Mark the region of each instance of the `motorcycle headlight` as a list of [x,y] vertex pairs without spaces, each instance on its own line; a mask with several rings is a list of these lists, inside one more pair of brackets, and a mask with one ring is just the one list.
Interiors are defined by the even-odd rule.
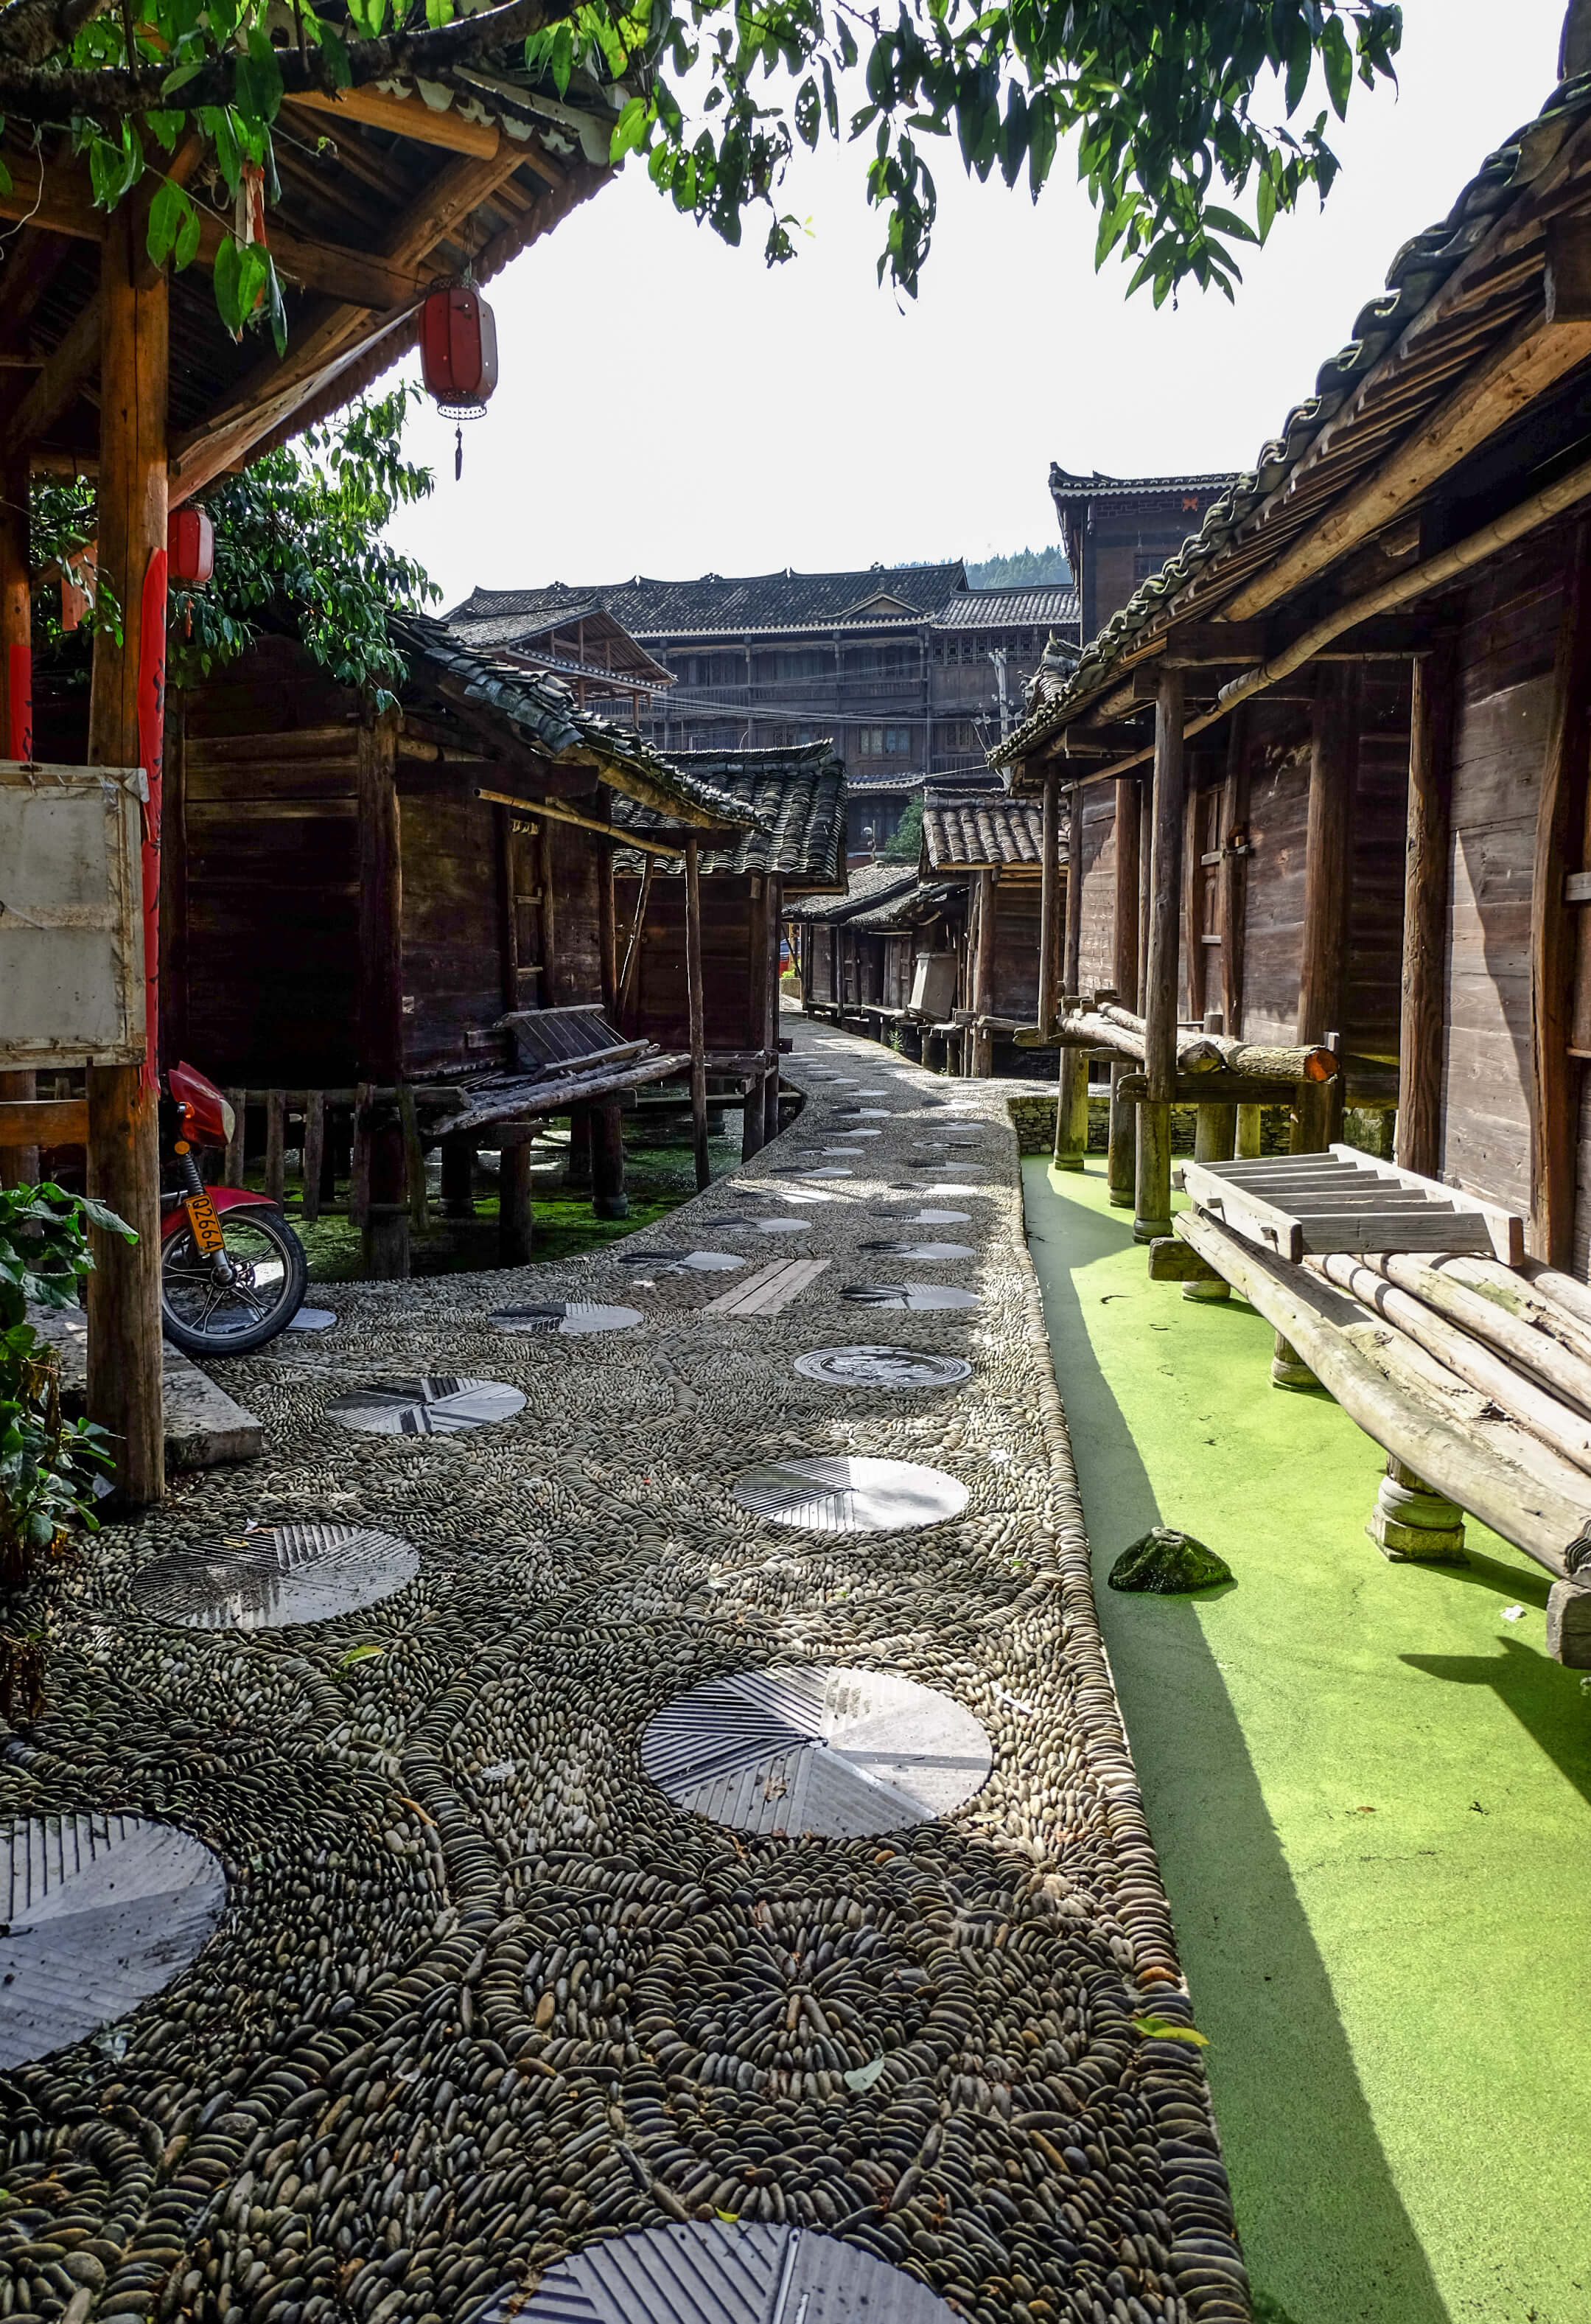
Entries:
[[226,1141],[230,1146],[235,1135],[235,1115],[234,1108],[224,1097],[221,1101],[221,1116]]

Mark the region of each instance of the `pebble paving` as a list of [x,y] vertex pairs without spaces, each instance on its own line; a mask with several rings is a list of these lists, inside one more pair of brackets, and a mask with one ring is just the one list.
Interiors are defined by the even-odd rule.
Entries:
[[[0,1748],[0,1836],[120,1821],[187,1836],[225,1874],[225,1908],[195,1957],[179,1947],[130,2001],[106,1966],[64,2018],[0,2056],[0,2317],[191,2319],[198,2324],[484,2324],[487,2318],[752,2318],[814,2324],[957,2315],[984,2324],[1172,2324],[1248,2318],[1246,2286],[1199,2052],[1160,2029],[1192,2020],[1097,1622],[1075,1480],[1023,1234],[1016,1149],[998,1084],[956,1085],[988,1167],[947,1213],[909,1176],[943,1082],[789,1017],[796,1087],[825,1066],[890,1098],[853,1176],[821,1193],[789,1183],[786,1138],[647,1235],[678,1259],[796,1211],[827,1269],[775,1315],[705,1315],[723,1279],[684,1265],[640,1277],[615,1247],[554,1268],[340,1288],[336,1323],[226,1364],[225,1381],[266,1424],[262,1460],[179,1478],[168,1504],[53,1572],[27,1610],[49,1646],[48,1710]],[[733,1828],[671,1796],[647,1771],[644,1738],[667,1708],[704,1687],[818,1670],[895,1702],[936,1702],[989,1759],[910,1819],[833,1839]],[[414,1546],[416,1571],[387,1596],[308,1621],[208,1618],[183,1581],[251,1526],[352,1528]],[[973,1304],[895,1314],[879,1379],[797,1367],[855,1341],[845,1286],[891,1284],[866,1241],[907,1222],[959,1225],[973,1254],[940,1269]],[[811,1487],[885,1463],[946,1481],[883,1531],[829,1530],[836,1495]],[[708,2236],[768,2299],[717,2311],[676,2273],[639,2301],[621,2289]],[[462,1391],[473,1406],[456,1433],[339,1425],[387,1397],[431,1412]],[[798,1463],[818,1522],[779,1524],[738,1488]],[[899,1389],[913,1353],[947,1360],[945,1386]]]

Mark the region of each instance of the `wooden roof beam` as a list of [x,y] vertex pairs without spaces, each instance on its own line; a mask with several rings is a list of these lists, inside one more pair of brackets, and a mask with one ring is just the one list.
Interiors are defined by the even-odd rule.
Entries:
[[1237,592],[1224,611],[1236,622],[1274,606],[1402,515],[1474,451],[1513,421],[1591,354],[1591,223],[1561,218],[1548,228],[1543,307],[1467,375],[1430,418],[1393,450],[1367,479],[1348,487],[1337,505],[1317,521],[1274,564]]
[[296,94],[290,101],[294,106],[373,128],[464,156],[489,161],[496,157],[503,141],[497,124],[464,119],[455,108],[437,111],[418,96],[400,97],[371,87],[327,94],[316,91]]

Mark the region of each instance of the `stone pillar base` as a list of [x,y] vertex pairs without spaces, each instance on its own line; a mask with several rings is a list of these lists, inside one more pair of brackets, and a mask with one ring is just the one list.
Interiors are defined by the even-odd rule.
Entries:
[[1466,1563],[1464,1514],[1455,1504],[1430,1489],[1394,1456],[1388,1456],[1386,1471],[1379,1485],[1375,1507],[1365,1530],[1390,1562],[1427,1562]]
[[1273,1385],[1283,1389],[1309,1389],[1319,1385],[1316,1377],[1283,1334],[1278,1333],[1275,1337],[1274,1349],[1270,1373]]
[[1231,1286],[1224,1281],[1213,1282],[1195,1279],[1185,1281],[1181,1287],[1183,1299],[1207,1303],[1225,1301],[1231,1297]]

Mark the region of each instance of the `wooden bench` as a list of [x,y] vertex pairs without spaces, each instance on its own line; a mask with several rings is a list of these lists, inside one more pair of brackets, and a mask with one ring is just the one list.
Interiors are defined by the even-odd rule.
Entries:
[[1566,1665],[1591,1669],[1591,1291],[1523,1258],[1522,1222],[1499,1206],[1338,1145],[1328,1153],[1211,1165],[1184,1164],[1178,1175],[1192,1206],[1173,1220],[1173,1239],[1152,1246],[1151,1277],[1234,1289],[1270,1323],[1299,1362],[1388,1454],[1388,1472],[1367,1530],[1391,1557],[1450,1556],[1461,1552],[1463,1511],[1476,1517],[1549,1571],[1548,1649]]

